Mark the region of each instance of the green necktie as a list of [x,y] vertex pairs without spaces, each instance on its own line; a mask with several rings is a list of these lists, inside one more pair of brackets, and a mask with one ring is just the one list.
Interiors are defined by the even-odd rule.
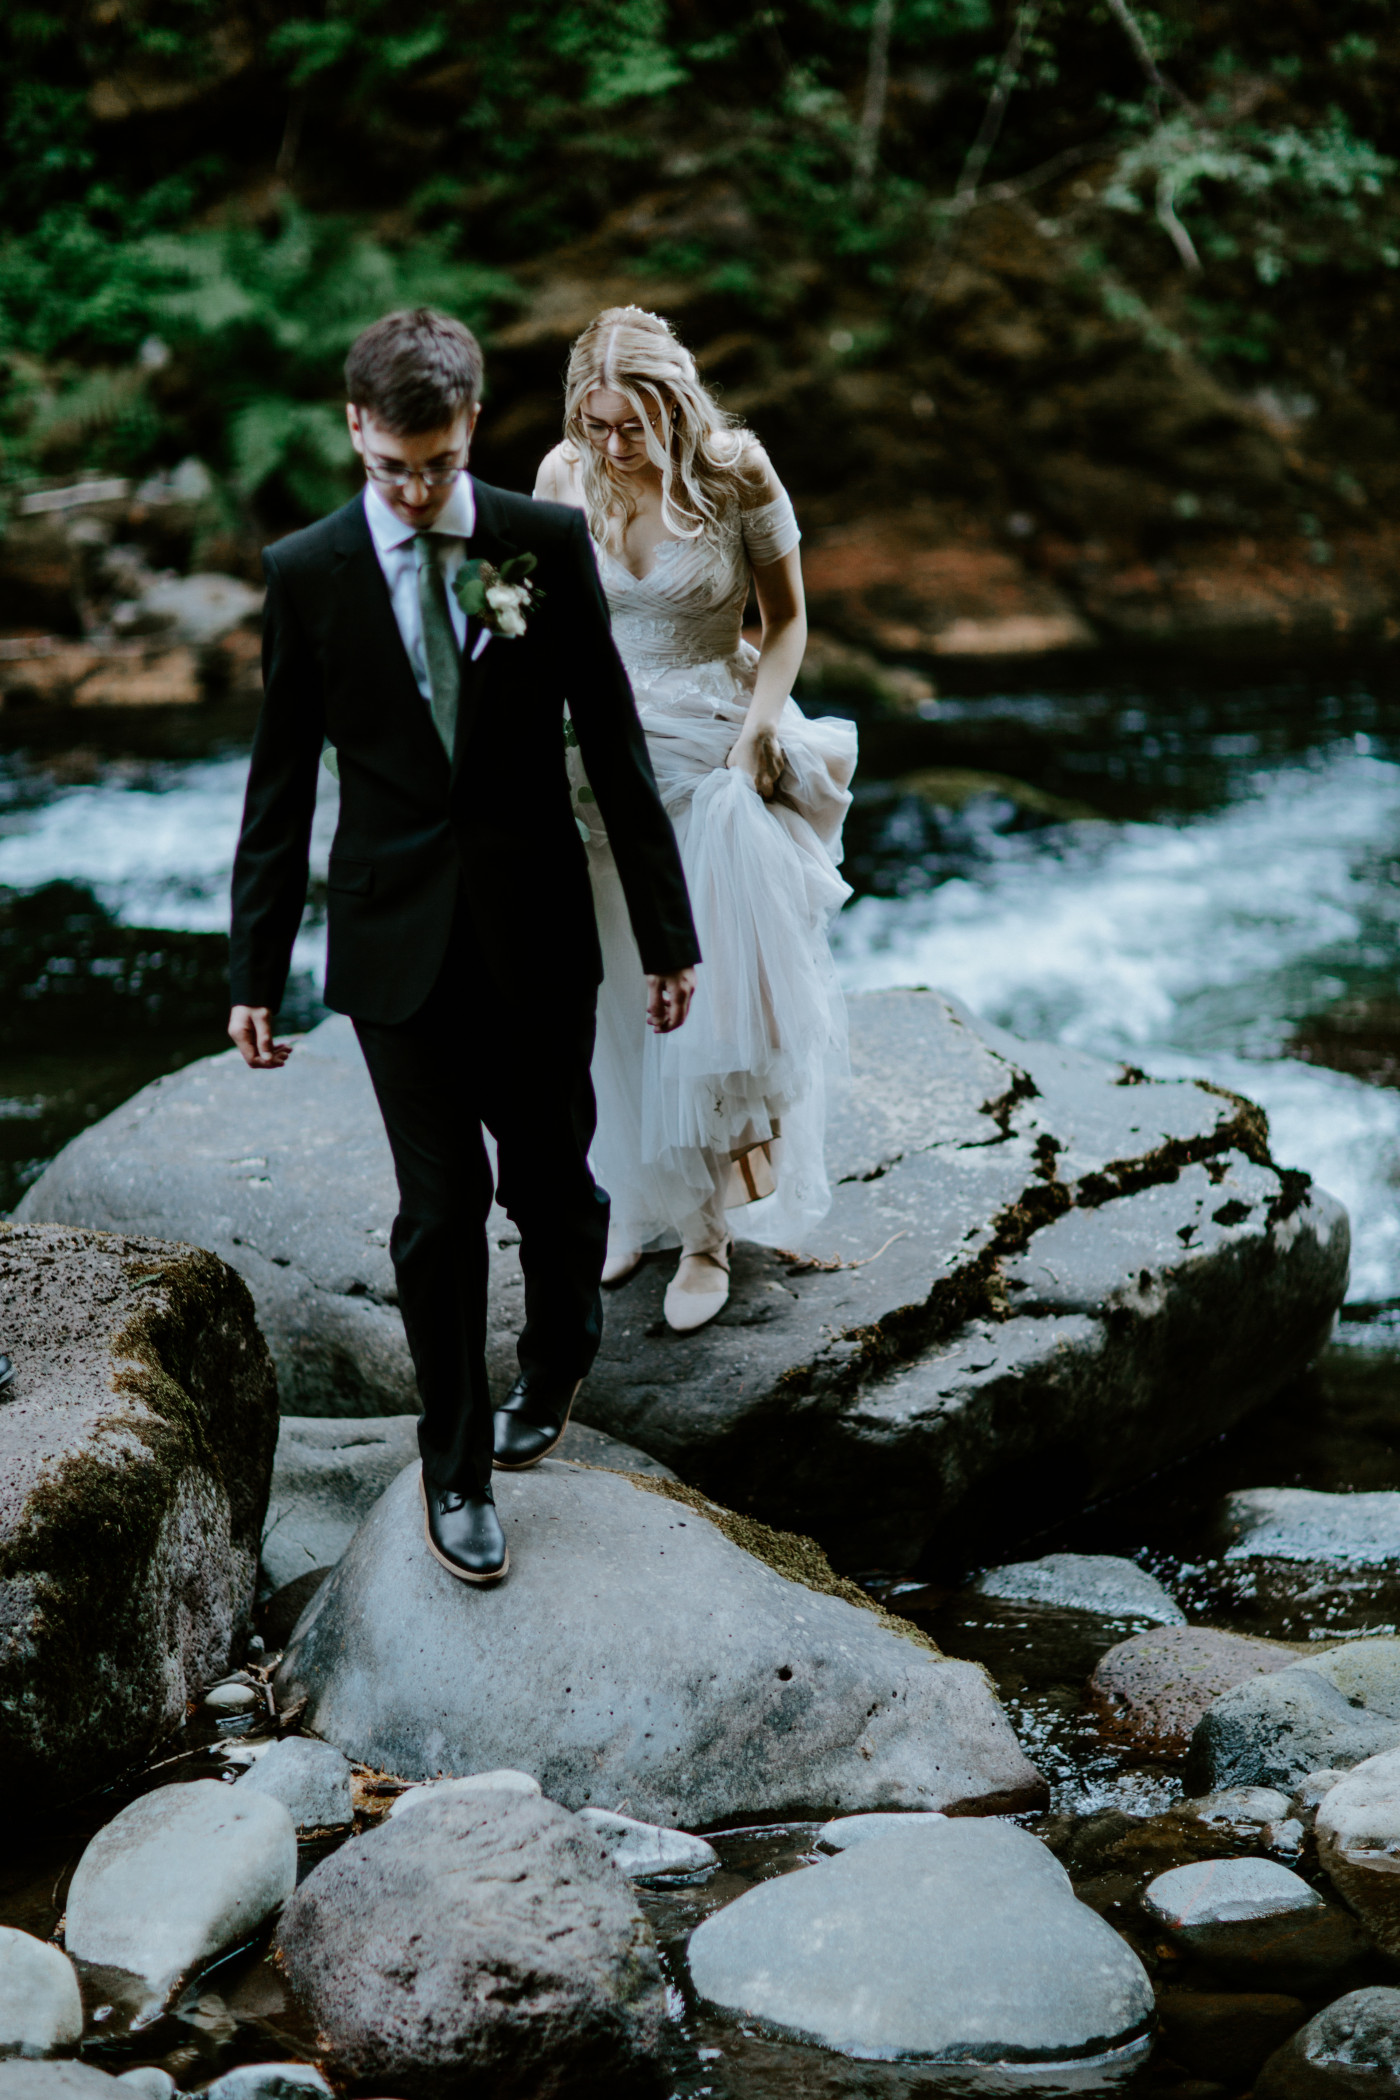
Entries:
[[460,654],[448,606],[446,587],[433,536],[428,534],[415,535],[418,592],[424,651],[431,691],[431,709],[434,725],[450,762],[453,755],[458,714],[460,679]]

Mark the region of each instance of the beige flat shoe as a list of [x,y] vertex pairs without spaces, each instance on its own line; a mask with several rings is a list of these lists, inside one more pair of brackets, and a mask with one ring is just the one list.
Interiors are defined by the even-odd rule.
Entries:
[[623,1249],[615,1252],[610,1251],[605,1260],[600,1280],[604,1288],[617,1288],[635,1273],[644,1258],[640,1250]]
[[729,1261],[733,1241],[727,1240],[719,1250],[683,1253],[675,1276],[665,1292],[663,1311],[667,1324],[677,1333],[693,1332],[713,1320],[726,1304],[730,1293]]

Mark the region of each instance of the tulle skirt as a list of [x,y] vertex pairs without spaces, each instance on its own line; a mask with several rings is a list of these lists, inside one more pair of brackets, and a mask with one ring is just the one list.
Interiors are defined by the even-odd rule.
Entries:
[[775,800],[765,803],[747,776],[724,765],[751,699],[756,653],[745,643],[734,659],[632,679],[658,785],[677,835],[703,956],[690,1015],[681,1030],[659,1037],[646,1027],[644,977],[617,871],[596,807],[575,760],[576,810],[585,824],[604,963],[593,1074],[600,1115],[591,1164],[612,1199],[612,1242],[635,1248],[711,1244],[723,1229],[772,1245],[800,1247],[830,1209],[823,1143],[828,1092],[847,1075],[847,1019],[828,944],[828,924],[851,891],[836,872],[858,741],[852,723],[829,718],[809,719],[789,700],[778,727],[787,765]]

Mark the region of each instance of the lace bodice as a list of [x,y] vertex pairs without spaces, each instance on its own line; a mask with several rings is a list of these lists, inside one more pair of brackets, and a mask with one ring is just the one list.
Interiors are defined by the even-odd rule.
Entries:
[[752,567],[775,561],[796,547],[801,537],[789,496],[782,490],[772,501],[745,511],[734,499],[721,517],[718,532],[695,540],[663,540],[657,548],[647,575],[638,578],[604,549],[599,552],[600,571],[612,618],[613,636],[635,688],[648,685],[671,670],[730,660],[738,653]]

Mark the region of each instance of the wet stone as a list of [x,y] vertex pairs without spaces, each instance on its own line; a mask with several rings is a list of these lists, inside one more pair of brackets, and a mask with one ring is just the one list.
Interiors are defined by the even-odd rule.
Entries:
[[1326,1903],[1301,1877],[1275,1861],[1241,1858],[1204,1861],[1175,1868],[1152,1881],[1142,1895],[1143,1908],[1180,1946],[1225,1973],[1310,1993],[1335,1983],[1366,1953],[1366,1940],[1350,1915]]
[[483,1794],[522,1795],[540,1796],[542,1792],[539,1782],[527,1773],[508,1768],[503,1768],[453,1778],[433,1781],[410,1787],[395,1798],[388,1811],[390,1818],[405,1815],[430,1802],[471,1798]]
[[297,2062],[240,2065],[227,2072],[202,2089],[203,2100],[334,2100],[333,2089],[314,2065]]
[[509,1582],[469,1597],[425,1550],[419,1478],[406,1470],[378,1503],[304,1620],[274,1680],[280,1706],[307,1698],[305,1726],[358,1760],[412,1780],[515,1765],[530,1770],[550,1798],[572,1809],[597,1805],[677,1828],[803,1811],[815,1799],[840,1809],[1039,1806],[1045,1791],[980,1670],[939,1655],[860,1604],[815,1586],[823,1578],[807,1543],[767,1539],[778,1565],[812,1573],[813,1587],[747,1550],[728,1513],[604,1472],[549,1460],[530,1472],[497,1477],[496,1500],[513,1557]]
[[627,1883],[578,1819],[547,1800],[485,1793],[475,1799],[436,1800],[348,1842],[312,1871],[286,1909],[276,1942],[288,1976],[313,2016],[331,2078],[377,2094],[409,2091],[423,2100],[448,2100],[466,2090],[546,2091],[562,2100],[652,2087],[665,2020],[661,1970],[646,1922]]
[[973,1591],[987,1596],[1033,1602],[1113,1617],[1144,1619],[1165,1626],[1185,1625],[1185,1615],[1167,1590],[1157,1579],[1128,1559],[1116,1556],[1057,1553],[1032,1561],[1009,1564],[986,1571],[969,1586]]
[[1225,1692],[1245,1680],[1285,1668],[1294,1658],[1292,1650],[1214,1629],[1178,1626],[1136,1634],[1105,1652],[1089,1680],[1089,1699],[1105,1731],[1126,1740],[1148,1755],[1175,1756],[1185,1750],[1203,1713]]
[[71,1963],[60,1949],[16,1928],[0,1925],[0,2056],[41,2057],[77,2042],[84,2028],[80,1987]]
[[576,1814],[622,1873],[635,1880],[704,1873],[719,1864],[719,1855],[705,1839],[677,1829],[650,1824],[602,1809],[584,1808]]
[[171,2073],[158,2065],[143,2065],[118,2074],[116,2082],[122,2085],[133,2100],[172,2100],[177,2087]]
[[940,1824],[947,1819],[935,1811],[926,1811],[919,1814],[901,1814],[886,1812],[871,1812],[829,1820],[817,1831],[815,1843],[834,1852],[845,1851],[852,1846],[888,1837],[917,1842],[925,1830]]
[[1309,1661],[1240,1683],[1209,1705],[1192,1734],[1187,1770],[1190,1782],[1203,1792],[1238,1786],[1266,1786],[1292,1790],[1311,1772],[1326,1767],[1347,1769],[1400,1743],[1400,1722],[1353,1705],[1337,1685],[1319,1673]]
[[123,2100],[114,2090],[120,2081],[99,2070],[93,2065],[69,2059],[41,2061],[12,2058],[0,2062],[0,2100]]
[[74,1960],[124,1971],[140,1982],[142,2010],[163,2004],[181,1981],[246,1940],[287,1901],[296,1881],[296,1836],[291,1817],[281,1802],[239,1786],[205,1780],[158,1788],[131,1803],[93,1838],[80,1859],[68,1896],[65,1942]]
[[1400,1988],[1375,1986],[1350,1992],[1322,2010],[1264,2065],[1254,2089],[1258,2100],[1392,2100],[1400,2090]]
[[691,1937],[688,1956],[693,1984],[703,1997],[740,2015],[759,2018],[854,2057],[907,2057],[956,2062],[1062,2063],[1122,2049],[1125,2073],[1146,2053],[1154,2000],[1144,1969],[1123,1940],[1075,1897],[1065,1870],[1038,1840],[1015,1827],[974,1819],[942,1821],[913,1845],[897,1836],[859,1844],[820,1864],[759,1885],[704,1921]]
[[246,1792],[265,1794],[284,1803],[298,1831],[333,1828],[349,1824],[353,1818],[350,1763],[341,1751],[329,1744],[302,1737],[288,1737],[276,1743],[239,1778],[236,1785]]
[[1247,2088],[1264,2062],[1306,2019],[1306,2004],[1297,1997],[1274,1993],[1220,1992],[1168,1989],[1158,1993],[1162,2053],[1197,2075],[1233,2089]]
[[1315,1825],[1319,1859],[1335,1888],[1357,1915],[1380,1949],[1391,1958],[1400,1957],[1400,1752],[1400,1748],[1371,1758],[1348,1772],[1327,1792],[1318,1809]]

